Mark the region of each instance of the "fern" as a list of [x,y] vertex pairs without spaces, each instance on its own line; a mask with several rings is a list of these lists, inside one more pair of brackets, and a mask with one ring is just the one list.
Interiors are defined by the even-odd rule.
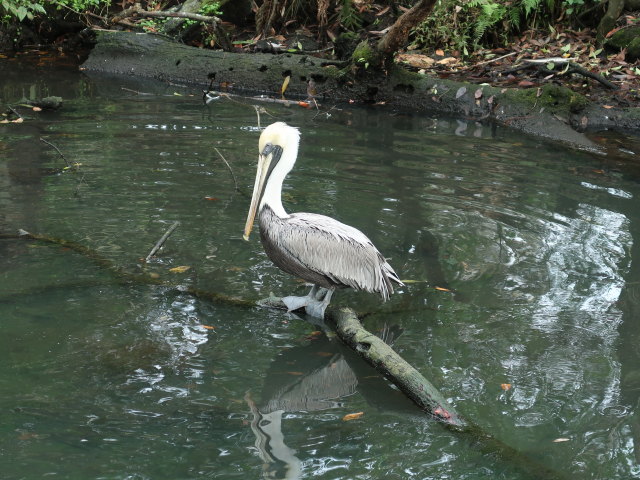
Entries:
[[528,18],[531,12],[535,10],[540,6],[541,0],[522,0],[522,7],[524,10],[525,14],[525,18]]
[[362,21],[357,14],[354,6],[352,0],[343,0],[342,5],[339,16],[340,22],[343,27],[348,30],[353,31],[357,31],[362,25]]
[[516,28],[520,25],[521,21],[521,14],[520,9],[516,8],[509,8],[508,11],[508,19],[511,26]]
[[507,12],[506,7],[498,3],[495,3],[489,0],[486,0],[480,4],[481,9],[481,13],[477,20],[474,31],[474,41],[477,45],[488,29],[500,21],[503,20]]

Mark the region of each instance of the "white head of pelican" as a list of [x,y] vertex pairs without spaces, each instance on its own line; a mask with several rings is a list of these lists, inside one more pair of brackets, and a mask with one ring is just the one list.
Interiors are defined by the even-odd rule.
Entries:
[[393,283],[403,285],[396,273],[369,239],[360,231],[329,217],[311,213],[287,213],[282,206],[281,193],[283,180],[293,167],[297,158],[300,134],[298,130],[282,122],[277,122],[267,127],[260,136],[258,165],[253,194],[243,236],[247,241],[257,214],[260,228],[261,241],[268,256],[274,264],[284,271],[312,283],[313,287],[306,297],[284,297],[283,301],[290,311],[304,307],[308,314],[322,318],[335,288],[349,287],[379,294],[386,301],[393,292]]

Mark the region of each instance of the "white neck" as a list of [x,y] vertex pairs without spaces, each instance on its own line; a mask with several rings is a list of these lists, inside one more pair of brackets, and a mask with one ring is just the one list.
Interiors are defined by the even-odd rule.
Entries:
[[281,194],[283,182],[286,176],[293,167],[297,158],[298,150],[298,142],[296,138],[296,141],[286,143],[282,146],[283,150],[280,160],[272,172],[267,182],[260,205],[260,210],[264,205],[268,205],[279,218],[288,218],[289,216],[282,205]]

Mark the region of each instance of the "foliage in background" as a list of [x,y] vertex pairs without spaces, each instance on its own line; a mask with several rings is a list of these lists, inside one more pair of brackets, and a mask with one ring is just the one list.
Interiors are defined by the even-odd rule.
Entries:
[[90,9],[94,9],[101,6],[108,7],[112,2],[108,0],[0,0],[0,13],[2,13],[2,21],[7,23],[16,19],[21,22],[26,19],[31,20],[38,14],[46,14],[45,6],[53,5],[59,8],[68,8],[75,11],[82,11]]
[[2,21],[7,22],[15,18],[17,18],[21,23],[25,18],[29,19],[33,19],[35,13],[45,13],[44,7],[38,2],[34,2],[26,0],[2,0],[0,3],[0,10],[2,10],[3,16]]
[[413,48],[448,48],[459,51],[463,55],[467,55],[477,48],[505,46],[510,36],[532,29],[545,28],[556,23],[562,19],[571,26],[579,21],[580,15],[593,5],[590,0],[471,0],[461,3],[456,0],[440,0],[436,5],[431,16],[412,32]]

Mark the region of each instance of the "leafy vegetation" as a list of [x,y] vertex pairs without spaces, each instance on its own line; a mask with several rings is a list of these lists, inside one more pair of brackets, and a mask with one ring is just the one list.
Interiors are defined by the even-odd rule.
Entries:
[[3,13],[2,20],[7,23],[16,19],[21,22],[26,19],[31,20],[38,14],[46,14],[46,6],[52,5],[58,8],[67,8],[76,11],[83,11],[89,9],[94,9],[101,6],[108,7],[111,2],[107,0],[12,0],[0,0],[0,12]]
[[561,19],[570,24],[577,21],[582,13],[592,6],[589,0],[470,0],[464,4],[453,0],[442,0],[437,3],[431,16],[413,31],[413,48],[424,48],[448,47],[467,55],[472,51],[482,47],[504,46],[512,35],[531,29],[545,28]]
[[24,0],[2,0],[0,3],[0,7],[4,14],[2,18],[5,22],[10,21],[15,18],[22,22],[25,18],[33,19],[35,13],[47,13],[41,3]]

